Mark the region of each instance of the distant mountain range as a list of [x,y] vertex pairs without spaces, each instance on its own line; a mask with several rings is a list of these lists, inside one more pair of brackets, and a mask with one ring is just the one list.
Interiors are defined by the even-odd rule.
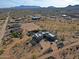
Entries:
[[20,5],[22,6],[11,7],[14,9],[21,9],[19,10],[24,9],[31,9],[38,8],[42,8],[39,6],[28,6]]
[[[13,7],[11,8],[20,9],[27,9],[40,8],[58,8],[53,6],[46,7],[34,6],[28,6],[22,5],[20,6]],[[79,9],[79,5],[73,5],[75,6],[70,5],[66,7],[61,7],[59,8],[71,9]]]
[[[57,7],[52,6],[46,7],[34,6],[30,6],[20,5],[22,6],[18,6],[7,8],[0,8],[1,9],[27,9],[40,8],[59,8]],[[79,9],[79,5],[76,5],[72,6],[70,5],[66,7],[61,7],[58,9],[62,8],[69,9]]]
[[7,11],[5,10],[29,10],[40,13],[45,13],[43,14],[50,13],[56,13],[54,12],[63,13],[79,13],[79,5],[73,5],[75,6],[68,5],[70,6],[58,8],[53,6],[46,7],[34,6],[28,6],[20,5],[22,6],[18,6],[9,8],[4,8],[0,9],[0,10],[4,11],[3,10]]

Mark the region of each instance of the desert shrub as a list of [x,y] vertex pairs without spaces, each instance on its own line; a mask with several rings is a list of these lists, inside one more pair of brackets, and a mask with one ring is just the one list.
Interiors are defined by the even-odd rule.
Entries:
[[0,55],[2,55],[4,51],[3,49],[0,49]]
[[48,58],[45,59],[55,59],[55,57],[51,56],[48,57]]
[[64,41],[65,39],[64,35],[63,35],[60,37],[61,41]]
[[32,55],[32,59],[37,59],[36,55]]
[[61,41],[64,41],[64,38],[61,38]]
[[21,34],[22,33],[12,32],[12,36],[16,38],[19,38]]

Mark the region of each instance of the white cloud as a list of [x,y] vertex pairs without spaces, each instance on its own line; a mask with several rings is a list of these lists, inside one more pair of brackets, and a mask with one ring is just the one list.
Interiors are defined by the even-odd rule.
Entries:
[[79,4],[79,0],[18,0],[25,3],[24,4],[28,5],[32,5],[43,6],[52,6],[63,7],[69,5]]
[[[42,6],[50,6],[63,7],[70,5],[72,5],[79,4],[79,0],[10,0],[11,1],[9,2],[14,1],[15,4],[17,5],[29,5]],[[1,0],[1,1],[5,1],[5,0]],[[8,0],[6,0],[6,1],[10,1]],[[15,2],[16,2],[17,3],[15,3]],[[4,4],[3,3],[3,5],[4,5]]]

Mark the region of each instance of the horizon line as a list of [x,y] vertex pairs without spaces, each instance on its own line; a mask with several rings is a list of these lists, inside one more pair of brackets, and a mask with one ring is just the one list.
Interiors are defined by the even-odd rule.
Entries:
[[[37,7],[45,8],[52,7],[60,8],[64,8],[68,6],[74,6],[79,5],[77,4],[75,5],[68,5],[63,7],[51,6],[43,6],[45,7],[41,6],[36,6]],[[2,8],[6,9],[4,8],[11,8],[23,6],[30,6],[28,7],[33,6],[34,6],[36,5],[17,5],[19,6],[7,7],[0,7],[0,9]]]

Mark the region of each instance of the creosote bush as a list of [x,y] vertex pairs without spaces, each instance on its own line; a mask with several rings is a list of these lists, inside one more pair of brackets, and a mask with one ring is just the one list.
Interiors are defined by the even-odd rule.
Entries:
[[2,55],[4,51],[3,49],[0,49],[0,55]]
[[37,59],[36,55],[32,55],[32,59]]

